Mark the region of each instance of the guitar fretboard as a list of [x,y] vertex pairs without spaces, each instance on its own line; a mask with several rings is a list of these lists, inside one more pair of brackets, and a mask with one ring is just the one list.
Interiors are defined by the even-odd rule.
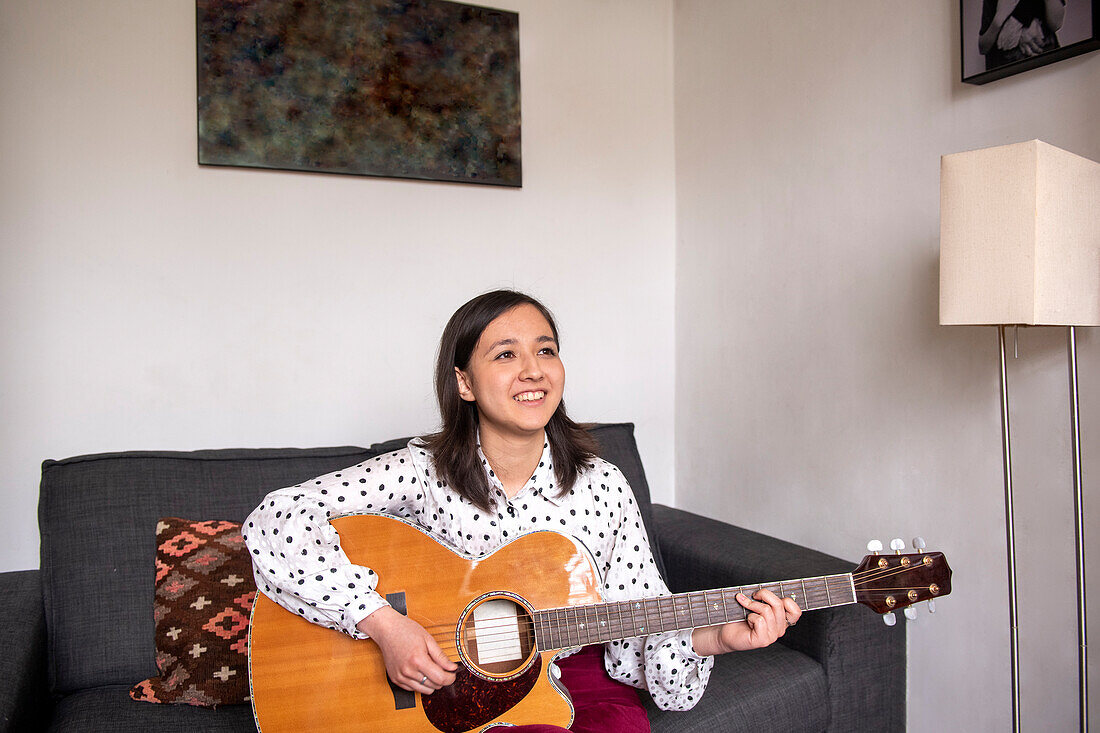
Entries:
[[852,573],[677,594],[653,598],[541,610],[533,614],[536,643],[543,651],[591,644],[744,620],[749,612],[735,600],[738,592],[750,597],[760,589],[769,589],[777,595],[793,597],[803,610],[812,610],[855,603],[855,594]]

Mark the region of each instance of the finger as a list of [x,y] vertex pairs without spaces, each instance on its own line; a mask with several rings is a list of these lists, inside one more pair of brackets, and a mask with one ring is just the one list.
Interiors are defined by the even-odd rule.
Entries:
[[436,641],[432,639],[428,649],[429,654],[432,660],[444,670],[451,672],[457,671],[457,664],[450,659],[443,651]]
[[746,615],[747,622],[754,614],[758,616],[764,612],[768,604],[754,600],[743,593],[737,593],[735,597],[738,603],[744,607],[748,613]]
[[[755,617],[749,626],[758,637],[767,637],[769,643],[779,636],[786,627],[786,623],[782,619],[782,604],[776,596],[768,591],[762,589],[755,594],[764,600],[751,600],[740,593],[738,599],[751,613],[746,620]],[[776,607],[767,601],[769,595],[779,609],[778,614]]]
[[[754,600],[749,598],[742,593],[738,593],[737,599],[745,608],[755,614],[759,621],[771,628],[772,632],[778,630],[776,610],[768,603],[762,600]],[[757,633],[763,632],[765,627],[758,625],[752,626]],[[757,595],[761,595],[761,591],[757,591]]]
[[783,599],[779,598],[775,593],[767,589],[762,588],[755,594],[758,599],[766,603],[771,612],[773,617],[777,619],[783,619],[785,616],[785,609]]
[[419,692],[423,694],[431,694],[438,688],[429,675],[425,672],[410,672],[406,677],[404,687],[410,691]]
[[434,664],[423,669],[423,676],[427,680],[421,682],[434,690],[448,685],[454,682],[455,678],[455,674],[440,667]]
[[783,599],[784,611],[788,624],[793,626],[800,618],[802,614],[802,610],[794,599],[787,597]]
[[763,598],[757,598],[763,592],[763,588],[755,593],[752,598],[743,593],[739,592],[735,597],[738,602],[747,609],[751,611],[760,613],[769,607]]
[[411,692],[418,692],[424,694],[430,694],[434,692],[434,688],[428,686],[428,684],[420,682],[424,675],[414,677],[412,676],[403,675],[397,679],[393,679],[394,684],[401,688]]

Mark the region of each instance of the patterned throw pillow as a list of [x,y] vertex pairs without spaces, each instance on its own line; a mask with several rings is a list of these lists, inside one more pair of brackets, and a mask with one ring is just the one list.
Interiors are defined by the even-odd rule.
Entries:
[[156,660],[159,676],[142,681],[129,690],[131,698],[141,701],[212,706],[249,701],[247,646],[250,614],[256,593],[250,560],[241,536],[239,524],[226,521],[197,521],[165,517],[159,521],[156,530],[156,585],[154,605]]

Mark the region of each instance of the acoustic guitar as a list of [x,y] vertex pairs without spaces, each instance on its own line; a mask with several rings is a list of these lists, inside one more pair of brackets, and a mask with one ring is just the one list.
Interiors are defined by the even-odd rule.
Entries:
[[579,540],[551,531],[537,531],[518,538],[489,555],[477,559],[455,553],[412,524],[384,515],[362,514],[333,519],[344,552],[352,562],[370,566],[378,575],[377,591],[394,607],[426,628],[459,666],[456,682],[427,696],[408,692],[390,683],[377,645],[317,626],[257,593],[250,629],[249,664],[252,703],[258,729],[263,733],[361,731],[455,732],[480,731],[494,723],[547,723],[568,727],[574,718],[570,697],[555,675],[554,658],[563,649],[670,631],[744,620],[748,612],[734,599],[738,592],[750,596],[762,587],[795,599],[805,611],[861,602],[882,614],[950,593],[951,570],[941,552],[870,555],[851,573],[606,603],[602,602],[595,562]]

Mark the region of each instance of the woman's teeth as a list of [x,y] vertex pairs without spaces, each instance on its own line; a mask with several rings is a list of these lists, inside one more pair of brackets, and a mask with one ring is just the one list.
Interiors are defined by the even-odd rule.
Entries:
[[514,397],[515,400],[520,402],[529,401],[533,401],[541,399],[545,396],[545,391],[536,391],[534,392],[525,392]]

